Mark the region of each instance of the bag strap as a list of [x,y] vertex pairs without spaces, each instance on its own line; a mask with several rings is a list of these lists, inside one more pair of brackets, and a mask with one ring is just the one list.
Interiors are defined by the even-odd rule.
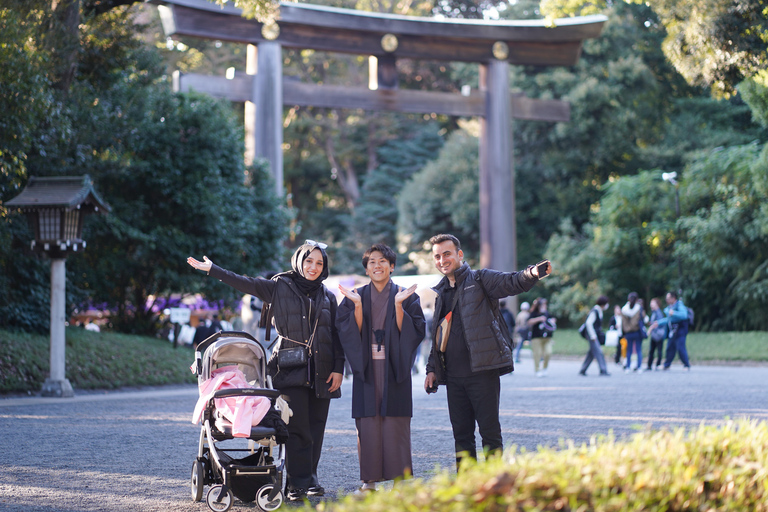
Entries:
[[449,312],[452,312],[455,308],[457,304],[459,296],[459,292],[458,285],[457,283],[455,290],[454,298],[450,310],[449,308]]
[[[278,338],[282,338],[292,342],[293,343],[301,345],[307,348],[307,349],[311,349],[316,333],[319,321],[320,314],[318,312],[312,332],[308,341],[306,342],[291,339],[286,336],[282,335],[275,325],[275,329],[278,335],[274,342],[269,346],[271,347],[276,342]],[[311,315],[311,305],[310,307],[310,317]]]

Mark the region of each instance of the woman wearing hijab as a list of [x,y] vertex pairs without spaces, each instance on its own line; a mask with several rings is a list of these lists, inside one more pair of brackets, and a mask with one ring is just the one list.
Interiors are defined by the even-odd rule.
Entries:
[[[341,396],[340,388],[343,378],[344,357],[335,325],[337,304],[334,295],[322,284],[329,274],[325,245],[308,239],[293,255],[291,260],[292,270],[275,275],[272,279],[245,277],[221,268],[205,256],[202,262],[190,257],[186,261],[194,268],[204,271],[241,292],[258,297],[269,307],[279,339],[267,365],[274,387],[287,397],[293,414],[288,424],[289,437],[286,446],[286,461],[288,501],[298,501],[307,496],[321,496],[325,492],[317,477],[317,469],[322,447],[330,400]],[[306,357],[300,355],[304,348]]]

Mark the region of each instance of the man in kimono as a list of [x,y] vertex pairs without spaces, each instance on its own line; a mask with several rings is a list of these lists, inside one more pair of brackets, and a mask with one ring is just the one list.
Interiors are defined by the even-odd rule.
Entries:
[[364,254],[361,262],[372,282],[357,289],[350,290],[340,285],[339,289],[344,296],[337,313],[337,328],[343,349],[353,373],[352,415],[355,419],[358,436],[358,449],[362,490],[375,490],[376,482],[406,477],[412,474],[410,423],[412,415],[412,392],[411,371],[416,352],[425,334],[425,321],[415,285],[407,289],[400,288],[389,278],[395,267],[396,253],[385,244],[374,244]]

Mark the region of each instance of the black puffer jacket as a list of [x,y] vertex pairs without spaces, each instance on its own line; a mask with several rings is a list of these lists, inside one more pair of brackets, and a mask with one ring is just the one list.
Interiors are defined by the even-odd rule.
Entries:
[[[458,297],[457,306],[460,310],[461,319],[470,359],[470,366],[473,372],[495,369],[499,369],[502,374],[511,372],[513,368],[513,358],[509,332],[499,312],[499,299],[525,292],[531,289],[538,280],[531,272],[532,266],[523,271],[507,273],[486,269],[474,271],[464,262],[455,274]],[[428,373],[435,372],[439,384],[445,384],[445,371],[437,356],[436,335],[440,319],[435,318],[431,328],[432,349],[426,369]],[[434,289],[438,294],[435,304],[435,311],[439,313],[442,309],[442,291],[450,286],[448,278],[444,277]]]
[[[315,323],[310,324],[310,315],[315,316],[315,311],[309,312],[309,300],[301,294],[294,282],[287,276],[280,274],[270,280],[258,277],[254,278],[242,276],[213,265],[208,274],[244,293],[254,295],[270,306],[275,322],[275,327],[281,338],[276,345],[268,365],[268,371],[276,389],[291,387],[313,385],[317,398],[336,398],[341,396],[340,389],[331,394],[328,390],[329,385],[326,381],[332,372],[343,373],[344,365],[344,356],[335,326],[336,300],[332,293],[322,286],[312,302],[314,309],[319,303],[319,311],[317,315],[317,330],[312,343],[312,363],[309,368],[304,367],[287,370],[279,370],[277,366],[277,353],[280,348],[288,348],[299,345],[288,340],[295,340],[304,343],[309,341]],[[310,370],[314,373],[311,383],[309,377]]]

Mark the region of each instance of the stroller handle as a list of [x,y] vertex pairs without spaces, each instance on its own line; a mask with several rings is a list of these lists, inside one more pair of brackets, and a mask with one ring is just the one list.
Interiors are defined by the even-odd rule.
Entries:
[[258,343],[261,347],[261,345],[255,337],[249,333],[240,331],[218,331],[207,338],[197,346],[197,352],[204,353],[206,349],[221,337],[239,337],[248,339],[250,341]]
[[213,397],[214,399],[238,396],[264,396],[273,399],[278,398],[281,394],[279,390],[262,388],[237,388],[233,389],[226,389],[215,391]]

